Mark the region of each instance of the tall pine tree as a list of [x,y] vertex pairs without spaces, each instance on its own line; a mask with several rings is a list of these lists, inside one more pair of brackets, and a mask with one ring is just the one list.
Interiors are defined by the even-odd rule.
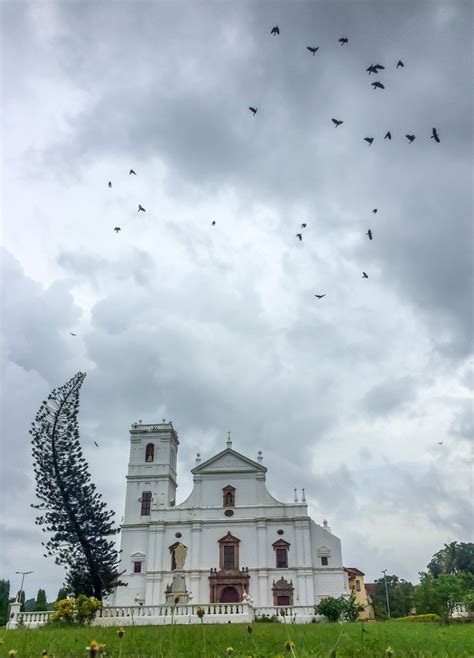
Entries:
[[65,384],[51,392],[47,400],[43,401],[30,430],[32,436],[34,467],[36,479],[36,494],[41,503],[31,506],[41,511],[41,515],[37,517],[36,524],[44,526],[42,531],[52,533],[50,539],[45,543],[46,557],[54,555],[56,564],[66,566],[66,587],[76,595],[83,594],[101,599],[118,585],[117,578],[118,555],[113,542],[106,539],[120,531],[113,527],[112,518],[115,512],[107,511],[105,503],[92,482],[87,463],[83,456],[79,440],[79,431],[77,418],[79,409],[79,392],[86,374],[79,372]]
[[0,626],[6,625],[7,621],[10,590],[10,581],[1,579],[0,582]]
[[45,590],[40,588],[38,591],[35,603],[35,611],[45,611],[48,609],[47,605],[47,601],[46,594]]

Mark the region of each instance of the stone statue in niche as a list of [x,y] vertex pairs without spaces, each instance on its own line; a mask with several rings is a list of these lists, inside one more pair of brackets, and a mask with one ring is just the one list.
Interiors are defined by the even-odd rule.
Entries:
[[183,570],[187,554],[187,548],[183,544],[179,543],[174,550],[174,555],[176,566],[176,570]]

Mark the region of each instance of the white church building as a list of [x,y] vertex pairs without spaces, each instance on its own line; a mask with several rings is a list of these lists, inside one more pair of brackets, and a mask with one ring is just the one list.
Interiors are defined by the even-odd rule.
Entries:
[[[144,424],[132,424],[130,431],[131,445],[127,479],[125,510],[121,533],[121,578],[128,586],[116,588],[111,603],[117,606],[143,605],[162,605],[176,593],[177,570],[186,596],[196,604],[229,603],[252,599],[254,607],[283,606],[310,606],[327,596],[348,595],[347,578],[343,568],[340,539],[332,533],[326,522],[320,526],[309,517],[304,492],[300,499],[286,504],[275,499],[266,488],[266,472],[261,453],[254,460],[234,450],[229,436],[225,449],[204,461],[197,454],[192,492],[186,500],[176,504],[178,435],[171,422]],[[180,558],[177,565],[178,545]]]

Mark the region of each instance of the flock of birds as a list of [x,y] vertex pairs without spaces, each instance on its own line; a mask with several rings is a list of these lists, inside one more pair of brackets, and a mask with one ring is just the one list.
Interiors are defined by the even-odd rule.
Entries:
[[[380,71],[385,70],[385,66],[381,64],[370,64],[366,69],[369,75],[373,73],[378,75]],[[385,85],[379,80],[370,83],[374,90],[385,90]],[[433,126],[430,138],[435,140],[435,142],[440,143],[440,139],[437,129]],[[319,46],[306,46],[306,50],[315,56],[319,49]],[[270,34],[274,36],[280,35],[280,29],[277,24],[271,29]],[[345,122],[335,118],[330,118],[336,129]],[[350,42],[347,37],[340,37],[338,41],[342,47]],[[416,135],[412,134],[406,134],[405,136],[410,144],[416,139]],[[259,107],[249,106],[248,108],[255,118]],[[363,137],[370,147],[374,141],[375,137]],[[404,68],[404,63],[400,58],[396,65],[395,69]],[[366,234],[371,242],[373,239],[373,231],[369,228]],[[383,138],[390,140],[393,138],[390,130],[388,130]],[[301,232],[295,235],[301,243],[303,239],[303,235]],[[368,279],[367,273],[363,270],[361,278]],[[316,298],[321,299],[327,295],[314,294]],[[306,228],[306,223],[302,223],[300,227]],[[373,209],[373,214],[377,213],[377,209]]]
[[[369,75],[374,74],[378,75],[380,71],[385,70],[385,66],[378,63],[376,64],[370,64],[366,69]],[[371,83],[375,91],[376,89],[384,90],[385,86],[379,79]],[[319,50],[319,46],[306,46],[307,51],[314,57]],[[432,132],[431,137],[435,142],[440,143],[439,135],[436,128],[432,128]],[[336,129],[344,123],[342,119],[330,118]],[[278,25],[275,25],[270,32],[274,37],[280,35],[280,29]],[[347,37],[339,37],[338,42],[342,47],[350,42]],[[405,136],[410,144],[416,139],[416,135],[412,134],[406,134]],[[365,234],[371,242],[374,236],[373,231],[369,228]],[[250,106],[248,108],[255,118],[258,111],[258,107]],[[370,136],[362,138],[371,146],[375,138]],[[404,68],[404,63],[400,58],[396,65],[395,69]],[[384,139],[392,140],[392,134],[389,129],[384,136]],[[301,243],[303,240],[303,232],[297,232],[296,237]],[[137,212],[146,212],[146,208],[139,203]],[[115,226],[113,230],[118,234],[121,230],[121,226]],[[327,294],[315,294],[315,298],[322,299]],[[368,279],[368,274],[363,270],[361,278]],[[132,167],[129,172],[129,175],[138,175]],[[307,227],[307,223],[302,223],[300,228],[304,229]],[[112,189],[112,181],[108,181],[108,187]],[[375,214],[379,211],[375,207],[371,212]],[[214,219],[211,223],[212,228],[216,225],[216,222]],[[69,335],[76,336],[74,332]]]

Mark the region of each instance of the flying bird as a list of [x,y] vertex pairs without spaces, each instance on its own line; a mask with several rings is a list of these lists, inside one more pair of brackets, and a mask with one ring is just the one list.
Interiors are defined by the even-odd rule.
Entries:
[[338,120],[333,118],[331,120],[335,125],[336,128],[344,122],[342,120]]
[[376,214],[378,210],[377,208],[374,208],[372,211],[373,214]]
[[216,224],[215,220],[213,220],[211,224],[211,226],[215,226]]
[[400,67],[404,67],[404,64],[402,60],[398,60],[396,67],[398,69]]
[[298,237],[301,243],[302,239],[302,235],[303,234],[299,233],[295,235],[297,236],[295,237]]
[[96,447],[99,447],[98,443],[94,440],[94,443]]
[[368,280],[368,275],[364,272],[361,273],[363,274],[362,278],[367,278]]
[[112,183],[110,180],[108,183],[108,187],[111,188],[112,187]]
[[315,294],[315,297],[319,298],[317,299],[321,299],[325,296],[327,295],[325,294],[321,295]]
[[136,172],[132,169],[130,169],[129,174],[130,175],[136,175]]
[[379,64],[375,64],[377,65],[374,65],[374,68],[378,70],[381,69],[379,70],[384,70],[385,68],[385,66]]
[[385,139],[389,138],[387,139],[391,140],[391,132],[389,131],[388,130],[384,137],[384,139]]
[[343,37],[339,39],[338,38],[338,42],[340,42],[342,46],[343,45],[346,43],[348,43],[348,38]]
[[441,442],[438,442],[438,445],[443,445],[443,444],[442,440]]
[[407,134],[405,135],[406,137],[409,141],[409,143],[411,143],[415,140],[416,136],[415,135],[411,135]]
[[306,228],[307,226],[307,224],[306,223],[302,223],[301,226],[302,228]]
[[249,108],[248,108],[253,114],[255,116],[257,112],[258,108],[256,108],[249,106]]
[[438,143],[440,143],[439,134],[438,136],[437,130],[436,128],[432,128],[432,133],[431,138],[435,140]]
[[271,31],[271,34],[274,36],[278,34],[279,36],[280,32],[278,25],[276,26],[274,26]]
[[307,50],[313,54],[313,57],[318,50],[319,50],[319,46],[315,47],[306,46]]
[[118,235],[118,232],[122,229],[119,227],[115,227],[114,230]]
[[367,137],[363,139],[365,140],[364,141],[368,142],[369,146],[370,145],[373,143],[374,139],[375,138]]
[[377,74],[378,73],[378,69],[377,66],[373,65],[370,65],[366,70],[369,74],[373,73]]
[[372,240],[373,239],[373,235],[371,230],[369,229],[367,233],[366,234],[369,238],[369,240]]
[[69,332],[71,336],[75,336],[74,337],[78,335],[75,333]]
[[374,87],[374,91],[376,88],[385,89],[385,87],[380,81],[376,81],[370,84]]

